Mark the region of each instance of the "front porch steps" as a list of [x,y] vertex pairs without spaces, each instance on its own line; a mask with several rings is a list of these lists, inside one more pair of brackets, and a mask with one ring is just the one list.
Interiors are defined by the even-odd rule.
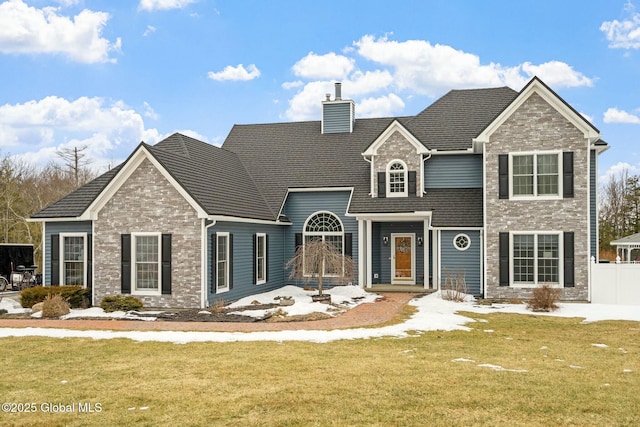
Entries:
[[428,294],[433,293],[437,291],[437,289],[429,288],[425,289],[422,285],[403,285],[381,284],[375,284],[368,288],[364,289],[371,292],[400,293],[405,293]]

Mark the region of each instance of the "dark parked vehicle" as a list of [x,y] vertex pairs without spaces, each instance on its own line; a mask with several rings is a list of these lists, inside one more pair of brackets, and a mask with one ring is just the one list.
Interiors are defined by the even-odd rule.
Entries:
[[34,263],[34,250],[33,245],[27,244],[0,244],[0,292],[8,289],[19,290],[29,287],[41,284],[41,275],[34,272],[39,268]]

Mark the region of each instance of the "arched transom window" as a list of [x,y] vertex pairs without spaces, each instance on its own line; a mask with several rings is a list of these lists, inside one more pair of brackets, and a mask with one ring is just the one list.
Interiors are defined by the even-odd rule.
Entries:
[[392,160],[387,167],[387,197],[392,197],[407,196],[407,168],[403,161],[397,160]]
[[[306,221],[304,231],[304,244],[316,240],[322,240],[335,246],[341,254],[344,254],[344,230],[341,221],[337,216],[330,212],[318,212],[311,215]],[[338,274],[338,271],[328,271],[327,266],[324,266],[324,275],[328,276]],[[305,274],[309,274],[305,266]]]

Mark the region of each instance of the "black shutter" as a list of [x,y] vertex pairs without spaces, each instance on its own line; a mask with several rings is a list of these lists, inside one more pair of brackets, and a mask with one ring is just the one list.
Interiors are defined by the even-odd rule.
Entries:
[[295,233],[295,241],[294,256],[297,252],[299,247],[300,248],[303,244],[303,234],[301,233]]
[[228,268],[228,279],[229,281],[228,286],[229,290],[233,289],[233,234],[229,234],[228,237],[228,258],[227,262]]
[[344,253],[345,256],[352,257],[352,233],[345,233],[344,238],[345,238]]
[[92,234],[88,234],[86,240],[87,262],[87,269],[86,286],[90,291],[92,288]]
[[574,256],[574,232],[564,232],[563,237],[564,243],[563,247],[564,253],[564,287],[575,287]]
[[131,294],[131,234],[122,234],[121,237],[121,294]]
[[51,286],[58,286],[60,277],[60,267],[59,234],[52,234],[51,237]]
[[268,235],[265,235],[265,249],[264,258],[265,258],[264,262],[265,274],[265,281],[268,281],[269,271],[269,260],[268,256],[269,250],[268,251],[269,246],[269,242]]
[[257,260],[258,254],[258,236],[257,234],[253,234],[253,267],[253,279],[255,284],[257,284],[258,280],[258,264]]
[[216,273],[217,265],[217,258],[216,254],[217,248],[217,236],[215,232],[211,236],[211,252],[210,257],[211,255],[210,282],[210,289],[211,293],[215,293],[216,291],[217,277]]
[[386,197],[386,173],[384,172],[379,172],[377,173],[378,185],[378,197],[382,198]]
[[417,172],[415,171],[409,171],[408,174],[408,195],[411,196],[416,196],[417,178]]
[[499,199],[509,199],[509,166],[508,155],[503,154],[498,156],[499,180]]
[[563,152],[563,198],[574,198],[574,183],[573,152]]
[[509,269],[509,255],[510,249],[509,232],[500,232],[499,235],[499,286],[509,286],[509,278],[510,274]]
[[161,293],[169,296],[172,292],[172,277],[171,273],[172,265],[172,234],[162,234],[162,247],[161,251],[162,263],[162,271],[161,275],[162,285]]

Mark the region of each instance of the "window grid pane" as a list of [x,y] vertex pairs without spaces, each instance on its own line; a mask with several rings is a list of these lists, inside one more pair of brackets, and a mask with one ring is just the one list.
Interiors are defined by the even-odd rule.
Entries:
[[513,173],[513,195],[533,195],[533,186],[534,176],[533,159],[533,155],[527,155],[525,156],[514,156],[512,161]]
[[136,289],[149,290],[157,290],[159,281],[159,268],[158,264],[159,258],[159,245],[157,236],[135,236],[135,271]]
[[534,235],[514,235],[513,257],[514,273],[514,282],[521,283],[534,283]]
[[266,265],[265,261],[266,243],[266,236],[257,236],[257,258],[256,262],[257,274],[257,281],[261,281],[266,280]]
[[538,283],[559,283],[559,240],[557,235],[538,235]]
[[225,235],[217,235],[217,289],[224,289],[228,287],[228,279],[227,281],[228,273],[228,254],[227,247],[228,237]]
[[537,190],[539,195],[554,195],[558,194],[558,181],[559,177],[558,168],[558,156],[554,154],[552,155],[537,155]]

